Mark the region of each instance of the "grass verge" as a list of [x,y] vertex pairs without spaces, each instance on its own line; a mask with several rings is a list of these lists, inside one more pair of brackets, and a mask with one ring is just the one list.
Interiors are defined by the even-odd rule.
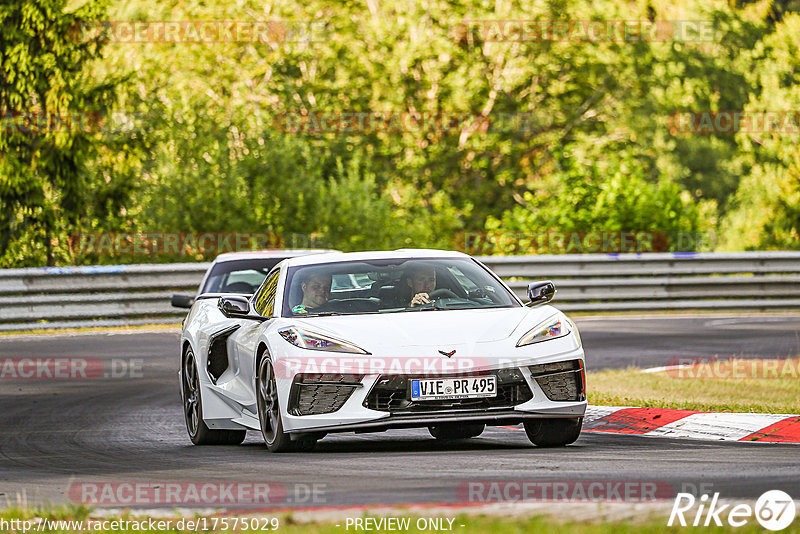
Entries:
[[701,411],[791,414],[800,414],[800,358],[781,360],[749,360],[739,359],[701,363],[687,368],[659,372],[645,373],[636,368],[593,372],[589,372],[587,378],[588,402],[593,405],[603,405],[670,408]]

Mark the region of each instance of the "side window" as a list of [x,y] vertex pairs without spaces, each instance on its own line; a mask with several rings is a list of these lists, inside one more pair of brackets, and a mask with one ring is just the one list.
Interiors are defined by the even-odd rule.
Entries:
[[273,315],[277,286],[280,270],[276,270],[275,272],[269,275],[255,295],[253,299],[255,312],[263,317],[270,317]]

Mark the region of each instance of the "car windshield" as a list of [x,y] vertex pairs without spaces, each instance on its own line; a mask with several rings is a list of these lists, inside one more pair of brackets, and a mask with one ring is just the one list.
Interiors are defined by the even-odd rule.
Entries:
[[470,258],[432,258],[428,259],[401,259],[340,262],[293,267],[288,270],[283,303],[283,317],[431,311],[509,307],[521,306],[506,289],[482,266]]
[[220,262],[214,265],[200,293],[220,293],[253,294],[263,281],[270,270],[279,262],[285,258],[282,257],[236,260]]

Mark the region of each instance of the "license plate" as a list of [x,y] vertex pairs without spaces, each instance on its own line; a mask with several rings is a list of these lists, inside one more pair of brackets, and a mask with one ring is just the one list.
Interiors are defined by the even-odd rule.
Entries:
[[411,400],[441,400],[497,397],[497,380],[496,376],[489,376],[458,378],[428,379],[411,379]]

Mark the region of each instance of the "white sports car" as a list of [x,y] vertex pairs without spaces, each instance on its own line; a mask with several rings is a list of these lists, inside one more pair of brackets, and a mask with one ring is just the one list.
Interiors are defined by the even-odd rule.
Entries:
[[188,435],[195,444],[235,444],[243,442],[247,430],[260,430],[269,451],[308,450],[329,432],[378,432],[393,428],[427,427],[434,438],[446,440],[476,437],[489,425],[523,425],[530,440],[538,446],[564,446],[578,439],[586,407],[584,355],[577,328],[564,314],[547,304],[556,292],[550,281],[529,284],[527,306],[499,278],[475,258],[456,252],[433,250],[401,250],[351,253],[332,252],[289,258],[277,264],[252,296],[200,295],[194,302],[182,329],[180,383]]

